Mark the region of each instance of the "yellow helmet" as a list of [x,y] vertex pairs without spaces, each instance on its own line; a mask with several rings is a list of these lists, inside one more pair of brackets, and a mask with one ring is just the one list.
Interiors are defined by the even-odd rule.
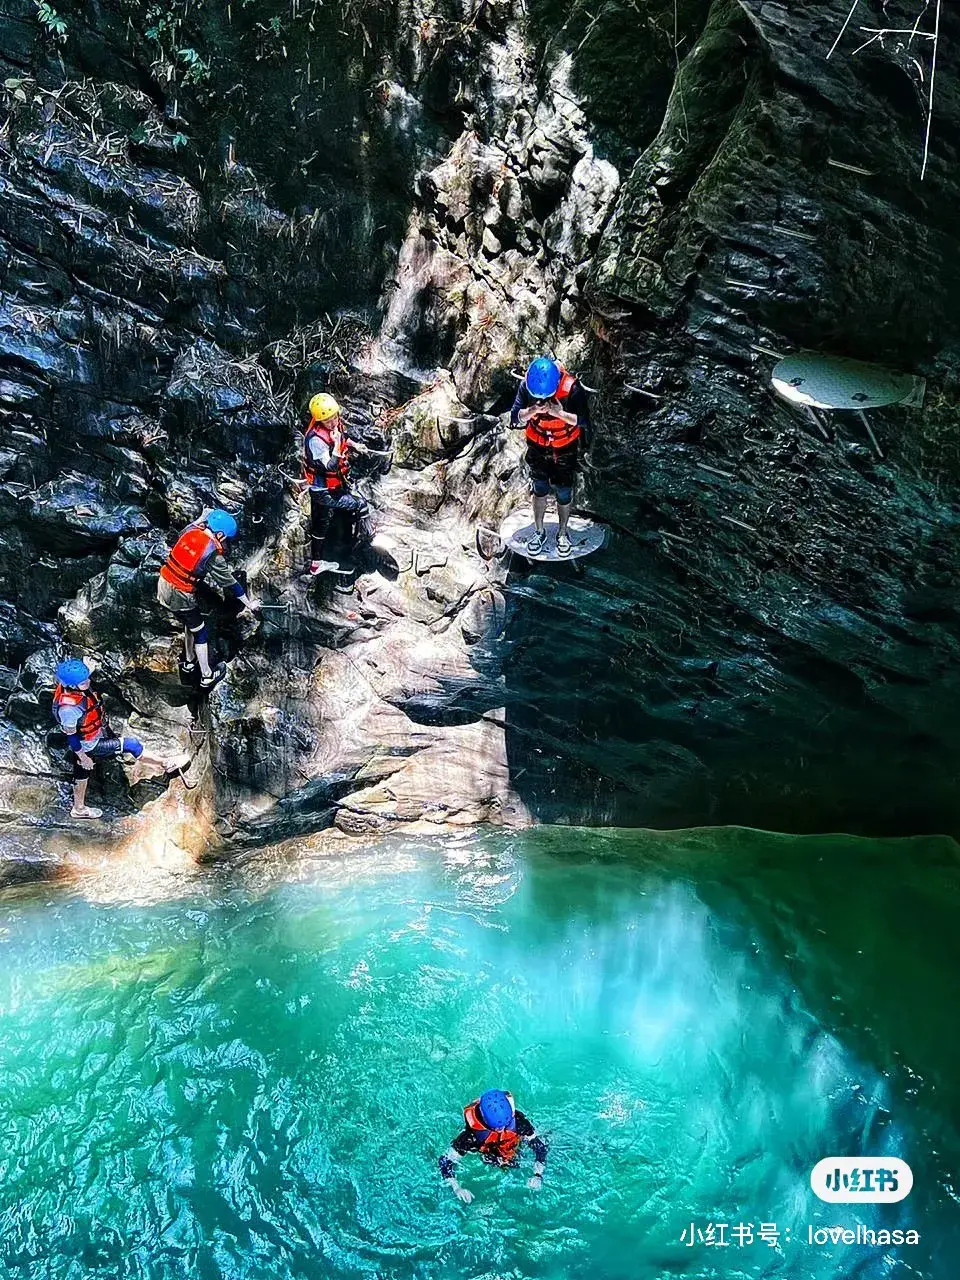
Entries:
[[318,393],[312,397],[309,403],[309,410],[313,419],[320,422],[331,420],[340,415],[340,406],[334,397],[326,393]]

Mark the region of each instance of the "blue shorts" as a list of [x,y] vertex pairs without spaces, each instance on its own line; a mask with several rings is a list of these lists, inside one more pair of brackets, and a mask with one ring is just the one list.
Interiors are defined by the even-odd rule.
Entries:
[[[143,752],[143,745],[137,740],[132,738],[102,737],[86,753],[96,762],[114,759],[125,753],[132,755],[136,760]],[[80,781],[90,776],[91,770],[83,769],[74,752],[73,769],[73,781]]]
[[531,486],[534,496],[541,498],[548,497],[552,487],[555,492],[558,505],[565,506],[572,502],[573,492],[572,486],[565,486],[553,485],[548,481],[538,478],[531,478]]

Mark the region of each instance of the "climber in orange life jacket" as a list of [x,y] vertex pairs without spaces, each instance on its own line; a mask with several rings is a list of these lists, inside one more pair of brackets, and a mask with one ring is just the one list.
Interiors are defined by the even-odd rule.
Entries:
[[96,763],[129,755],[135,760],[134,771],[130,778],[131,785],[137,785],[141,766],[156,766],[167,772],[175,772],[187,762],[181,757],[170,761],[147,752],[136,738],[114,736],[106,717],[101,696],[91,689],[92,662],[72,658],[61,661],[56,668],[56,685],[53,696],[52,712],[57,725],[64,734],[73,757],[73,804],[70,816],[80,819],[96,819],[102,817],[102,810],[86,805],[86,794],[89,778]]
[[556,496],[559,525],[556,550],[562,555],[570,554],[571,544],[567,533],[581,446],[586,449],[589,426],[589,410],[585,391],[577,379],[549,357],[540,357],[531,363],[518,389],[511,413],[511,428],[524,427],[527,443],[526,460],[532,486],[535,535],[527,544],[530,552],[537,555],[545,543],[544,520],[548,498],[552,487]]
[[343,425],[340,406],[334,397],[325,392],[313,396],[309,404],[310,420],[304,436],[303,455],[304,478],[309,488],[311,509],[311,575],[335,567],[337,562],[325,559],[325,546],[333,515],[337,511],[350,518],[354,530],[368,510],[367,504],[361,495],[351,492],[349,485],[349,455],[352,450],[363,455],[370,452],[364,443],[348,439]]
[[476,1152],[489,1162],[502,1166],[512,1165],[517,1159],[525,1142],[532,1148],[535,1161],[532,1175],[527,1184],[532,1190],[540,1189],[548,1151],[547,1145],[537,1134],[532,1124],[524,1114],[515,1108],[512,1094],[492,1088],[464,1109],[465,1127],[439,1161],[440,1173],[460,1200],[469,1204],[474,1197],[470,1191],[460,1186],[455,1175],[455,1167],[463,1155]]
[[217,590],[224,597],[235,596],[243,607],[253,613],[258,611],[260,605],[248,596],[229,568],[225,556],[228,544],[238,534],[236,519],[226,511],[215,509],[204,514],[181,532],[160,571],[157,592],[158,601],[171,612],[184,627],[184,658],[180,668],[185,676],[193,676],[199,665],[200,689],[209,690],[226,675],[226,664],[222,662],[211,668],[207,625],[197,601],[196,589],[202,583]]

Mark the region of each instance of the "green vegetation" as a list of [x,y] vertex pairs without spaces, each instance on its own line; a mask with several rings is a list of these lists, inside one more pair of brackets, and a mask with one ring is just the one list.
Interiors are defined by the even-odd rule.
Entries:
[[37,16],[41,26],[47,35],[58,43],[63,43],[67,37],[68,28],[66,20],[45,0],[35,0]]
[[177,55],[181,62],[186,68],[184,83],[200,83],[208,79],[210,75],[210,63],[201,56],[195,48],[189,47],[177,49]]

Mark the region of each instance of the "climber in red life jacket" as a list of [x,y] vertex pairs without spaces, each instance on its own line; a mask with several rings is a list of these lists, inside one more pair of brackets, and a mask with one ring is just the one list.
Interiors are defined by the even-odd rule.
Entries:
[[586,393],[577,379],[549,357],[540,357],[531,363],[518,389],[511,413],[511,427],[524,427],[527,442],[526,461],[531,479],[535,532],[526,547],[534,555],[541,551],[545,541],[544,520],[549,493],[552,487],[556,496],[559,527],[557,538],[557,553],[567,556],[572,548],[567,529],[571,512],[581,445],[586,448],[589,425],[589,411]]
[[354,535],[359,521],[368,513],[368,505],[362,496],[351,492],[349,485],[349,455],[352,450],[362,454],[370,453],[366,445],[347,438],[342,419],[340,405],[334,397],[326,393],[317,393],[309,402],[310,421],[304,436],[303,462],[304,478],[309,488],[311,509],[311,558],[310,573],[314,575],[337,566],[338,562],[325,558],[326,543],[334,513],[340,513],[350,519]]
[[449,1149],[439,1160],[440,1173],[460,1200],[469,1204],[474,1197],[470,1191],[460,1186],[455,1175],[455,1166],[462,1156],[470,1152],[477,1152],[486,1160],[501,1166],[512,1165],[518,1157],[523,1143],[529,1144],[533,1151],[535,1160],[533,1174],[526,1185],[536,1191],[541,1187],[548,1149],[546,1143],[538,1136],[532,1124],[523,1113],[516,1109],[512,1094],[492,1088],[464,1109],[465,1128],[453,1141]]
[[156,597],[184,626],[184,657],[180,667],[185,677],[194,676],[199,665],[200,689],[209,690],[226,675],[226,663],[220,662],[212,669],[209,656],[209,637],[205,619],[197,601],[197,587],[202,583],[219,591],[223,597],[236,597],[243,607],[253,613],[259,609],[259,604],[248,596],[229,568],[225,556],[229,541],[238,535],[236,519],[225,510],[215,509],[202,515],[180,534],[160,571]]
[[96,763],[117,758],[125,754],[135,759],[134,774],[130,779],[132,786],[138,781],[140,766],[156,766],[167,772],[175,772],[184,766],[184,759],[168,760],[148,753],[136,738],[115,736],[106,719],[102,697],[91,689],[92,664],[79,659],[61,660],[56,669],[56,683],[52,704],[53,717],[66,738],[73,757],[73,804],[70,816],[80,819],[96,819],[102,817],[102,810],[86,805],[86,793],[90,775]]

